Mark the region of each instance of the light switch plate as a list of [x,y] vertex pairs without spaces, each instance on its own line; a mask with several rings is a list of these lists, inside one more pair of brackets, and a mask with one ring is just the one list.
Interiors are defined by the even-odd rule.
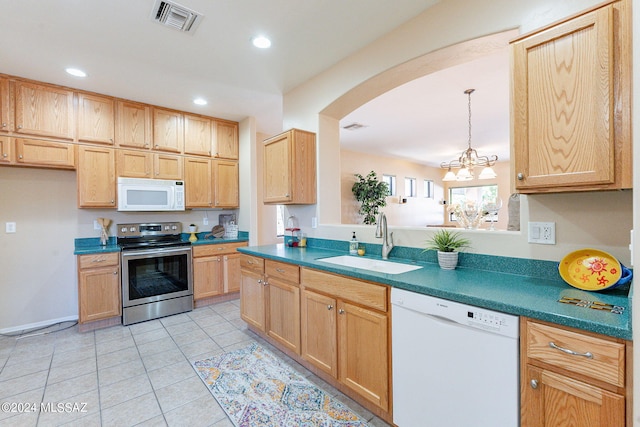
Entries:
[[528,222],[528,243],[556,245],[555,231],[555,222]]
[[16,233],[16,222],[7,222],[6,225],[6,233]]

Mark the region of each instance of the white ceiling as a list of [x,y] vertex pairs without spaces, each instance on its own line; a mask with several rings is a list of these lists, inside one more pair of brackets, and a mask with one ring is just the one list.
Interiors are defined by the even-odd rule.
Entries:
[[[506,46],[502,51],[453,67],[437,72],[405,84],[376,98],[344,117],[340,122],[340,136],[342,147],[353,151],[368,152],[400,158],[437,167],[442,162],[457,159],[467,147],[469,134],[468,97],[463,91],[472,88],[476,90],[471,96],[471,145],[482,156],[496,154],[501,162],[509,159],[509,61],[508,50]],[[342,127],[355,123],[366,126],[357,130],[347,130]]]
[[[188,0],[178,0],[180,4],[203,14],[204,18],[194,34],[186,34],[160,25],[149,19],[155,0],[0,0],[0,72],[144,102],[238,121],[250,116],[256,117],[258,132],[273,134],[282,131],[282,94],[343,59],[425,10],[438,0]],[[459,114],[466,111],[462,90],[474,81],[466,81],[441,99],[462,104],[455,108]],[[270,37],[274,45],[268,50],[258,50],[251,45],[250,39],[259,33]],[[73,78],[63,71],[71,66],[85,70],[89,76],[84,79]],[[191,101],[198,95],[210,101],[206,107],[195,106]],[[429,104],[416,99],[402,104],[420,106]],[[478,110],[481,106],[484,88],[478,87]],[[463,150],[465,139],[451,136]],[[362,118],[375,130],[376,119]],[[464,130],[465,117],[459,120]]]

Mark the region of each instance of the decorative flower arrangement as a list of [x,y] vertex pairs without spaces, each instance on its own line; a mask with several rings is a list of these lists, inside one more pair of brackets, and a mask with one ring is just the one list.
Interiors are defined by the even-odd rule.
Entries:
[[484,220],[486,213],[475,201],[467,201],[462,205],[458,203],[449,205],[447,209],[448,212],[453,214],[459,226],[468,229],[478,229]]

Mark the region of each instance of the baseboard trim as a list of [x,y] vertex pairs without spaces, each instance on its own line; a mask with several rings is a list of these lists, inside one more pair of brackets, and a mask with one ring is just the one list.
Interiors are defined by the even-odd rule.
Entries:
[[25,331],[29,331],[34,329],[43,328],[64,322],[72,322],[78,320],[78,315],[69,316],[56,319],[52,319],[39,322],[32,323],[3,329],[0,329],[0,334],[9,334],[17,332]]

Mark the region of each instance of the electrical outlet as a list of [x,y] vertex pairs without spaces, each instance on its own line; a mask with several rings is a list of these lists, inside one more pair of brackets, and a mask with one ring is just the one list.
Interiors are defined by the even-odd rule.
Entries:
[[97,220],[94,220],[93,223],[94,230],[101,230],[101,227]]
[[16,233],[16,223],[14,222],[8,222],[6,223],[6,227],[5,229],[6,233]]
[[555,222],[528,222],[528,243],[556,245],[555,235]]
[[208,217],[204,217],[203,220],[203,225],[209,225],[209,221]]

